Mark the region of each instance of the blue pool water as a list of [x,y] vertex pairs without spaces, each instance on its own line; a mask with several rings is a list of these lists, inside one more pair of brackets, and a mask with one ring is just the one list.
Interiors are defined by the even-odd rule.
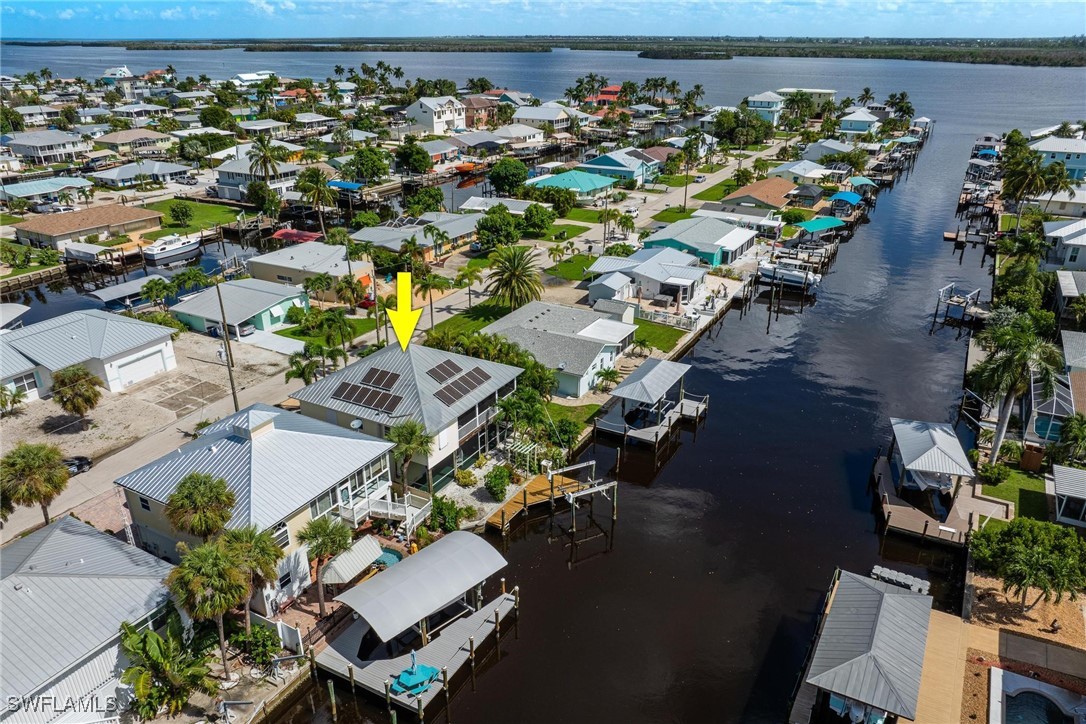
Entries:
[[1007,698],[1004,720],[1007,724],[1070,724],[1071,719],[1063,713],[1057,705],[1042,694],[1026,691]]
[[403,556],[398,550],[386,547],[382,547],[382,554],[375,562],[375,564],[383,564],[387,567],[393,565],[401,560]]

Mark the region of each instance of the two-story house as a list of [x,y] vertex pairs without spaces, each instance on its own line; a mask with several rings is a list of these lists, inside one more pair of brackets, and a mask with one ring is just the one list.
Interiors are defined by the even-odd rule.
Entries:
[[294,188],[301,167],[296,165],[284,162],[276,162],[275,173],[266,177],[253,169],[253,163],[245,157],[224,162],[216,168],[217,178],[217,192],[220,198],[244,200],[247,186],[255,181],[263,181],[280,195]]
[[54,130],[23,132],[7,134],[0,138],[0,142],[11,150],[13,154],[35,164],[46,164],[76,160],[77,156],[91,150],[91,146],[78,135]]
[[[115,480],[122,489],[142,547],[172,562],[178,561],[177,542],[198,545],[201,541],[174,529],[165,514],[165,506],[183,478],[192,473],[202,473],[224,480],[237,499],[226,530],[252,525],[263,531],[270,531],[286,555],[278,566],[278,577],[253,595],[252,608],[264,616],[274,612],[277,605],[300,594],[312,583],[307,547],[298,540],[298,534],[310,520],[335,514],[356,528],[369,516],[408,522],[409,527],[421,521],[420,509],[395,496],[391,489],[391,443],[349,429],[263,404],[254,404],[201,429],[195,440]],[[430,501],[423,496],[415,496],[426,508]]]
[[634,180],[639,186],[652,181],[659,175],[661,164],[657,159],[633,147],[626,147],[603,154],[578,165],[577,169],[585,172],[623,180]]
[[119,154],[130,156],[141,155],[153,155],[163,152],[179,140],[173,136],[148,129],[128,129],[102,135],[96,139],[95,143]]
[[466,128],[466,109],[461,102],[449,95],[439,97],[425,97],[418,100],[406,109],[407,116],[415,118],[416,122],[435,134],[440,135],[448,135],[458,128]]
[[555,132],[561,132],[569,130],[571,116],[564,108],[553,106],[523,106],[516,109],[512,120],[517,123],[535,127],[541,129],[549,127]]
[[778,123],[784,107],[784,98],[780,95],[771,91],[768,91],[746,98],[746,103],[748,108],[758,114],[758,116],[776,126]]
[[16,106],[13,110],[21,116],[26,127],[49,125],[61,117],[61,109],[48,105],[25,105],[23,106]]
[[159,105],[140,103],[136,103],[117,107],[112,110],[112,114],[117,117],[132,120],[134,121],[172,115],[172,111],[168,108]]
[[450,481],[455,470],[471,463],[477,454],[491,451],[498,442],[498,431],[494,419],[497,401],[514,392],[520,368],[413,344],[404,351],[397,345],[390,345],[294,393],[292,397],[300,402],[301,414],[383,438],[390,428],[407,420],[419,421],[433,441],[429,455],[416,455],[409,465],[406,482],[417,488],[438,490]]
[[288,123],[283,122],[270,119],[260,119],[256,120],[239,121],[237,125],[245,134],[251,137],[259,135],[267,136],[274,139],[281,138],[288,135],[290,127]]
[[1056,162],[1063,162],[1070,178],[1080,180],[1086,179],[1086,139],[1078,138],[1062,138],[1054,136],[1047,136],[1029,144],[1030,149],[1041,156],[1042,165],[1046,167]]

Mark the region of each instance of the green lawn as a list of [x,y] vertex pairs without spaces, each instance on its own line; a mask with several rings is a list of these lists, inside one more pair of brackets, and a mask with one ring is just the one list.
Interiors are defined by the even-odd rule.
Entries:
[[[48,264],[44,265],[36,262],[37,250],[31,249],[31,263],[25,267],[14,270],[7,274],[0,276],[0,279],[6,279],[37,271],[51,268],[55,266],[59,266],[60,262],[56,264]],[[14,242],[10,240],[5,239],[0,242],[3,246],[10,246],[20,253],[24,253],[28,247]]]
[[1013,231],[1017,226],[1018,221],[1016,216],[1012,214],[1004,214],[1000,216],[1000,231],[1005,232]]
[[[323,345],[327,345],[323,335],[318,333],[314,334],[309,333],[296,326],[275,331],[275,334],[289,338],[299,340],[305,342],[311,342]],[[347,318],[353,329],[352,339],[356,338],[373,330],[376,328],[376,320],[368,318],[363,319],[353,318]]]
[[698,167],[697,171],[704,174],[713,173],[722,169],[724,165],[720,164],[712,163],[714,164],[706,164]]
[[727,179],[723,181],[697,193],[692,198],[705,201],[719,201],[725,196],[735,191],[738,187],[736,183],[731,179]]
[[1007,481],[997,486],[983,485],[983,494],[1015,503],[1015,516],[1048,521],[1048,505],[1045,490],[1045,483],[1043,478],[1037,475],[1018,470],[1014,470]]
[[816,217],[816,213],[813,209],[796,208],[790,207],[785,210],[790,212],[794,211],[802,213],[805,221],[810,220]]
[[593,209],[581,208],[574,208],[564,217],[567,219],[584,223],[599,223],[599,212]]
[[[546,241],[564,241],[575,237],[589,230],[589,227],[573,224],[552,224],[543,235],[537,236],[530,236],[527,238],[535,238]],[[561,237],[562,232],[565,232],[565,236]]]
[[583,430],[600,409],[601,405],[595,404],[591,404],[580,406],[570,406],[562,405],[552,402],[548,402],[546,408],[551,419],[555,423],[563,419],[569,419],[577,423],[580,429]]
[[767,144],[754,144],[743,147],[742,150],[752,152],[757,152],[767,150],[770,146]]
[[486,269],[490,263],[488,254],[480,254],[480,255],[470,258],[467,263],[466,267],[472,269]]
[[799,233],[799,227],[792,225],[785,225],[782,231],[783,238],[791,238],[795,236]]
[[175,233],[185,235],[216,226],[218,224],[227,224],[235,222],[238,211],[232,207],[189,201],[183,202],[193,210],[193,217],[190,223],[185,226],[176,225],[172,223],[169,213],[169,207],[177,201],[171,199],[148,204],[146,208],[164,213],[163,226],[161,230],[144,234],[142,238],[153,240]]
[[635,338],[643,339],[654,348],[665,352],[669,352],[674,349],[680,339],[686,334],[685,330],[641,319],[635,319],[634,322],[638,328]]
[[0,225],[10,225],[19,223],[24,220],[16,216],[5,213],[0,213]]
[[692,218],[694,211],[689,209],[685,210],[680,207],[671,207],[656,214],[652,217],[654,220],[665,223],[671,223],[685,219]]
[[508,314],[511,310],[508,306],[490,302],[485,302],[476,304],[471,308],[437,324],[435,330],[448,331],[455,335],[468,334],[478,331]]
[[553,276],[572,281],[582,281],[587,278],[585,274],[585,269],[593,263],[597,257],[584,254],[575,254],[564,259],[554,266],[550,267],[546,271]]
[[783,131],[776,131],[774,135],[776,139],[788,139],[793,137],[799,135],[799,134],[795,132]]
[[693,177],[687,174],[673,175],[662,174],[656,178],[655,183],[662,184],[672,187],[684,187],[693,181]]

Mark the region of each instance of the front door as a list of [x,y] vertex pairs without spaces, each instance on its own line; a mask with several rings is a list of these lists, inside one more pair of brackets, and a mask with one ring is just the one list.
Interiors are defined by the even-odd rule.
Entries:
[[352,507],[350,483],[344,483],[339,488],[339,501],[341,506],[347,508]]

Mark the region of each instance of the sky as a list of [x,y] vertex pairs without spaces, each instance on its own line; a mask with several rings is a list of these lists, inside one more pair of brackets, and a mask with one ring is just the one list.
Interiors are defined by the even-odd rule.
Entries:
[[0,0],[0,38],[83,39],[148,39],[350,37],[478,35],[582,35],[592,33],[606,35],[685,35],[871,37],[1044,37],[1086,34],[1086,2],[1079,0],[462,0],[121,0]]

